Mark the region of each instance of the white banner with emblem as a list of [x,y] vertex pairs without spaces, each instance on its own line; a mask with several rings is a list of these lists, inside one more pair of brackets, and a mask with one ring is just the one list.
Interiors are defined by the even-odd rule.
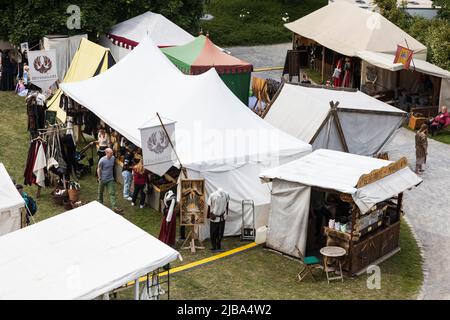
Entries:
[[28,51],[29,70],[30,82],[41,88],[45,92],[58,78],[57,69],[56,50],[42,50],[40,51]]
[[[170,140],[175,148],[175,121],[163,118],[160,119],[163,123],[164,127],[161,123],[157,117],[156,117],[143,125],[140,129],[143,158],[144,167],[148,170],[160,176],[166,173],[169,168],[176,162],[177,158],[175,152],[171,146]],[[164,129],[164,128],[167,130],[167,135]]]

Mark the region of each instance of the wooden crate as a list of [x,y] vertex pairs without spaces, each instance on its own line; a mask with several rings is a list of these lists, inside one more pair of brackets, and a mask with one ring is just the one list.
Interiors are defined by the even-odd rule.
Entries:
[[423,117],[417,117],[413,115],[411,115],[409,121],[409,128],[413,130],[415,130],[419,129],[422,124],[426,122],[427,118]]

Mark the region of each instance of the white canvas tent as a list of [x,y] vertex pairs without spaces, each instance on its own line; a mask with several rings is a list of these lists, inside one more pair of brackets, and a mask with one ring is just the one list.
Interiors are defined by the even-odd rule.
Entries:
[[[355,54],[363,60],[362,69],[362,76],[366,73],[367,66],[372,65],[382,69],[378,71],[377,85],[387,89],[395,89],[397,85],[397,81],[396,77],[400,77],[399,83],[414,82],[414,80],[404,79],[406,81],[401,81],[404,78],[412,78],[412,71],[429,75],[434,77],[441,78],[439,104],[442,105],[450,105],[450,72],[423,60],[415,59],[415,55],[410,67],[409,72],[405,73],[403,64],[399,63],[393,64],[395,55],[370,51],[360,51]],[[420,78],[416,73],[416,81]],[[413,87],[414,83],[410,86]]]
[[22,215],[24,211],[25,204],[23,199],[18,192],[6,169],[2,163],[0,163],[0,236],[2,236],[13,231],[20,229],[22,226]]
[[194,40],[193,36],[160,14],[156,13],[150,11],[113,26],[107,35],[101,38],[101,44],[110,49],[112,54],[116,61],[118,61],[128,54],[144,37],[148,35],[158,47],[178,46],[186,44]]
[[407,167],[401,169],[381,179],[360,188],[355,187],[361,175],[369,173],[373,170],[390,165],[391,161],[356,155],[331,150],[319,149],[300,159],[284,165],[264,171],[260,176],[264,182],[272,181],[272,200],[266,245],[277,250],[291,255],[298,256],[295,245],[304,253],[306,246],[311,187],[316,187],[327,190],[332,190],[351,195],[362,214],[366,213],[377,203],[389,199],[422,182],[422,180]]
[[82,35],[69,36],[63,35],[50,35],[43,37],[42,41],[42,45],[44,50],[48,50],[55,49],[56,53],[58,76],[58,80],[61,81],[63,80],[68,69],[74,56],[78,49],[80,42],[82,38],[87,38],[86,34]]
[[[369,96],[359,91],[330,89],[324,88],[285,83],[280,90],[276,98],[272,103],[264,118],[269,123],[283,131],[294,136],[303,141],[311,143],[314,149],[324,148],[348,152],[361,155],[372,156],[380,152],[385,145],[393,138],[396,132],[401,126],[407,113]],[[330,105],[330,101],[339,102],[336,111]]]
[[[107,71],[86,81],[62,84],[61,88],[70,97],[87,108],[137,146],[142,147],[139,128],[145,126],[145,122],[155,117],[157,111],[163,117],[176,121],[175,131],[177,151],[183,166],[188,170],[189,178],[205,177],[207,194],[220,187],[229,192],[231,197],[230,213],[225,230],[225,235],[235,235],[240,233],[241,221],[241,201],[245,199],[255,200],[257,224],[266,226],[270,194],[268,188],[259,183],[258,175],[264,167],[272,167],[299,157],[310,152],[311,146],[273,127],[251,111],[228,89],[214,69],[200,75],[192,76],[182,74],[163,54],[147,36],[132,52]],[[203,238],[209,233],[206,225],[200,233]],[[249,213],[245,219],[251,219]]]
[[414,51],[414,56],[418,59],[426,60],[427,47],[425,46],[378,13],[363,9],[349,3],[341,1],[329,4],[295,21],[285,24],[285,27],[297,34],[305,38],[311,39],[323,46],[346,56],[356,56],[356,53],[363,50],[395,54],[398,45],[407,46]]
[[173,261],[181,257],[178,252],[97,202],[92,202],[86,205],[58,215],[0,238],[0,299],[20,299],[24,300],[45,299],[59,299],[63,300],[82,299],[94,299]]

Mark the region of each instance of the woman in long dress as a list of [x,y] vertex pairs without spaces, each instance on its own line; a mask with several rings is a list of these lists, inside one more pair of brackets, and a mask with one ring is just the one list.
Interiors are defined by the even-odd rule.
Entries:
[[415,135],[416,159],[416,168],[415,172],[418,174],[423,172],[422,165],[426,163],[427,151],[428,144],[427,137],[428,131],[428,127],[426,124],[422,124],[422,125]]

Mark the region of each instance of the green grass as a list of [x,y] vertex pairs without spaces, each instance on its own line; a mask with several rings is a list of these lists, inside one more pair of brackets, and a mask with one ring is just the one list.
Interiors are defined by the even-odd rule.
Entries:
[[[428,136],[429,139],[433,139],[439,142],[447,144],[450,144],[450,128],[445,128],[447,129],[440,130],[437,134],[433,136],[430,133]],[[417,130],[412,130],[406,123],[403,127],[411,131],[417,132],[415,131]]]
[[[213,15],[214,19],[210,21],[202,21],[201,25],[205,34],[208,30],[211,38],[217,45],[224,46],[229,46],[269,44],[288,42],[292,40],[292,33],[283,26],[285,22],[281,19],[288,13],[290,23],[291,22],[310,13],[327,4],[327,0],[288,0],[284,1],[276,0],[212,0],[210,4],[205,6],[205,12]],[[246,17],[240,18],[240,14],[246,14]]]
[[[292,260],[273,252],[260,247],[199,267],[175,274],[171,276],[171,299],[412,299],[416,298],[423,280],[420,252],[408,226],[403,224],[401,230],[400,244],[402,251],[381,265],[381,290],[369,290],[366,286],[367,276],[363,275],[357,278],[346,278],[343,284],[338,282],[327,285],[324,275],[318,270],[316,274],[321,281],[314,282],[310,279],[298,284],[295,277],[300,267],[297,261]],[[0,161],[4,163],[8,171],[17,181],[21,182],[28,149],[28,134],[26,130],[26,119],[24,99],[9,93],[0,92]],[[154,210],[133,208],[120,198],[120,204],[125,210],[124,215],[127,219],[153,235],[158,236],[161,215]],[[49,195],[51,189],[43,189],[41,198],[37,200],[39,212],[34,216],[38,222],[64,211],[63,207],[54,205]],[[93,175],[81,178],[81,197],[84,202],[95,200],[97,184]],[[211,256],[210,252],[206,250],[193,254],[188,251],[180,250],[184,258],[184,262],[177,262],[171,265],[176,266]],[[224,248],[229,249],[242,245],[237,236],[224,239]],[[132,287],[118,294],[119,299],[132,299]],[[36,187],[26,187],[26,191],[34,196]],[[209,248],[209,241],[204,243]]]

